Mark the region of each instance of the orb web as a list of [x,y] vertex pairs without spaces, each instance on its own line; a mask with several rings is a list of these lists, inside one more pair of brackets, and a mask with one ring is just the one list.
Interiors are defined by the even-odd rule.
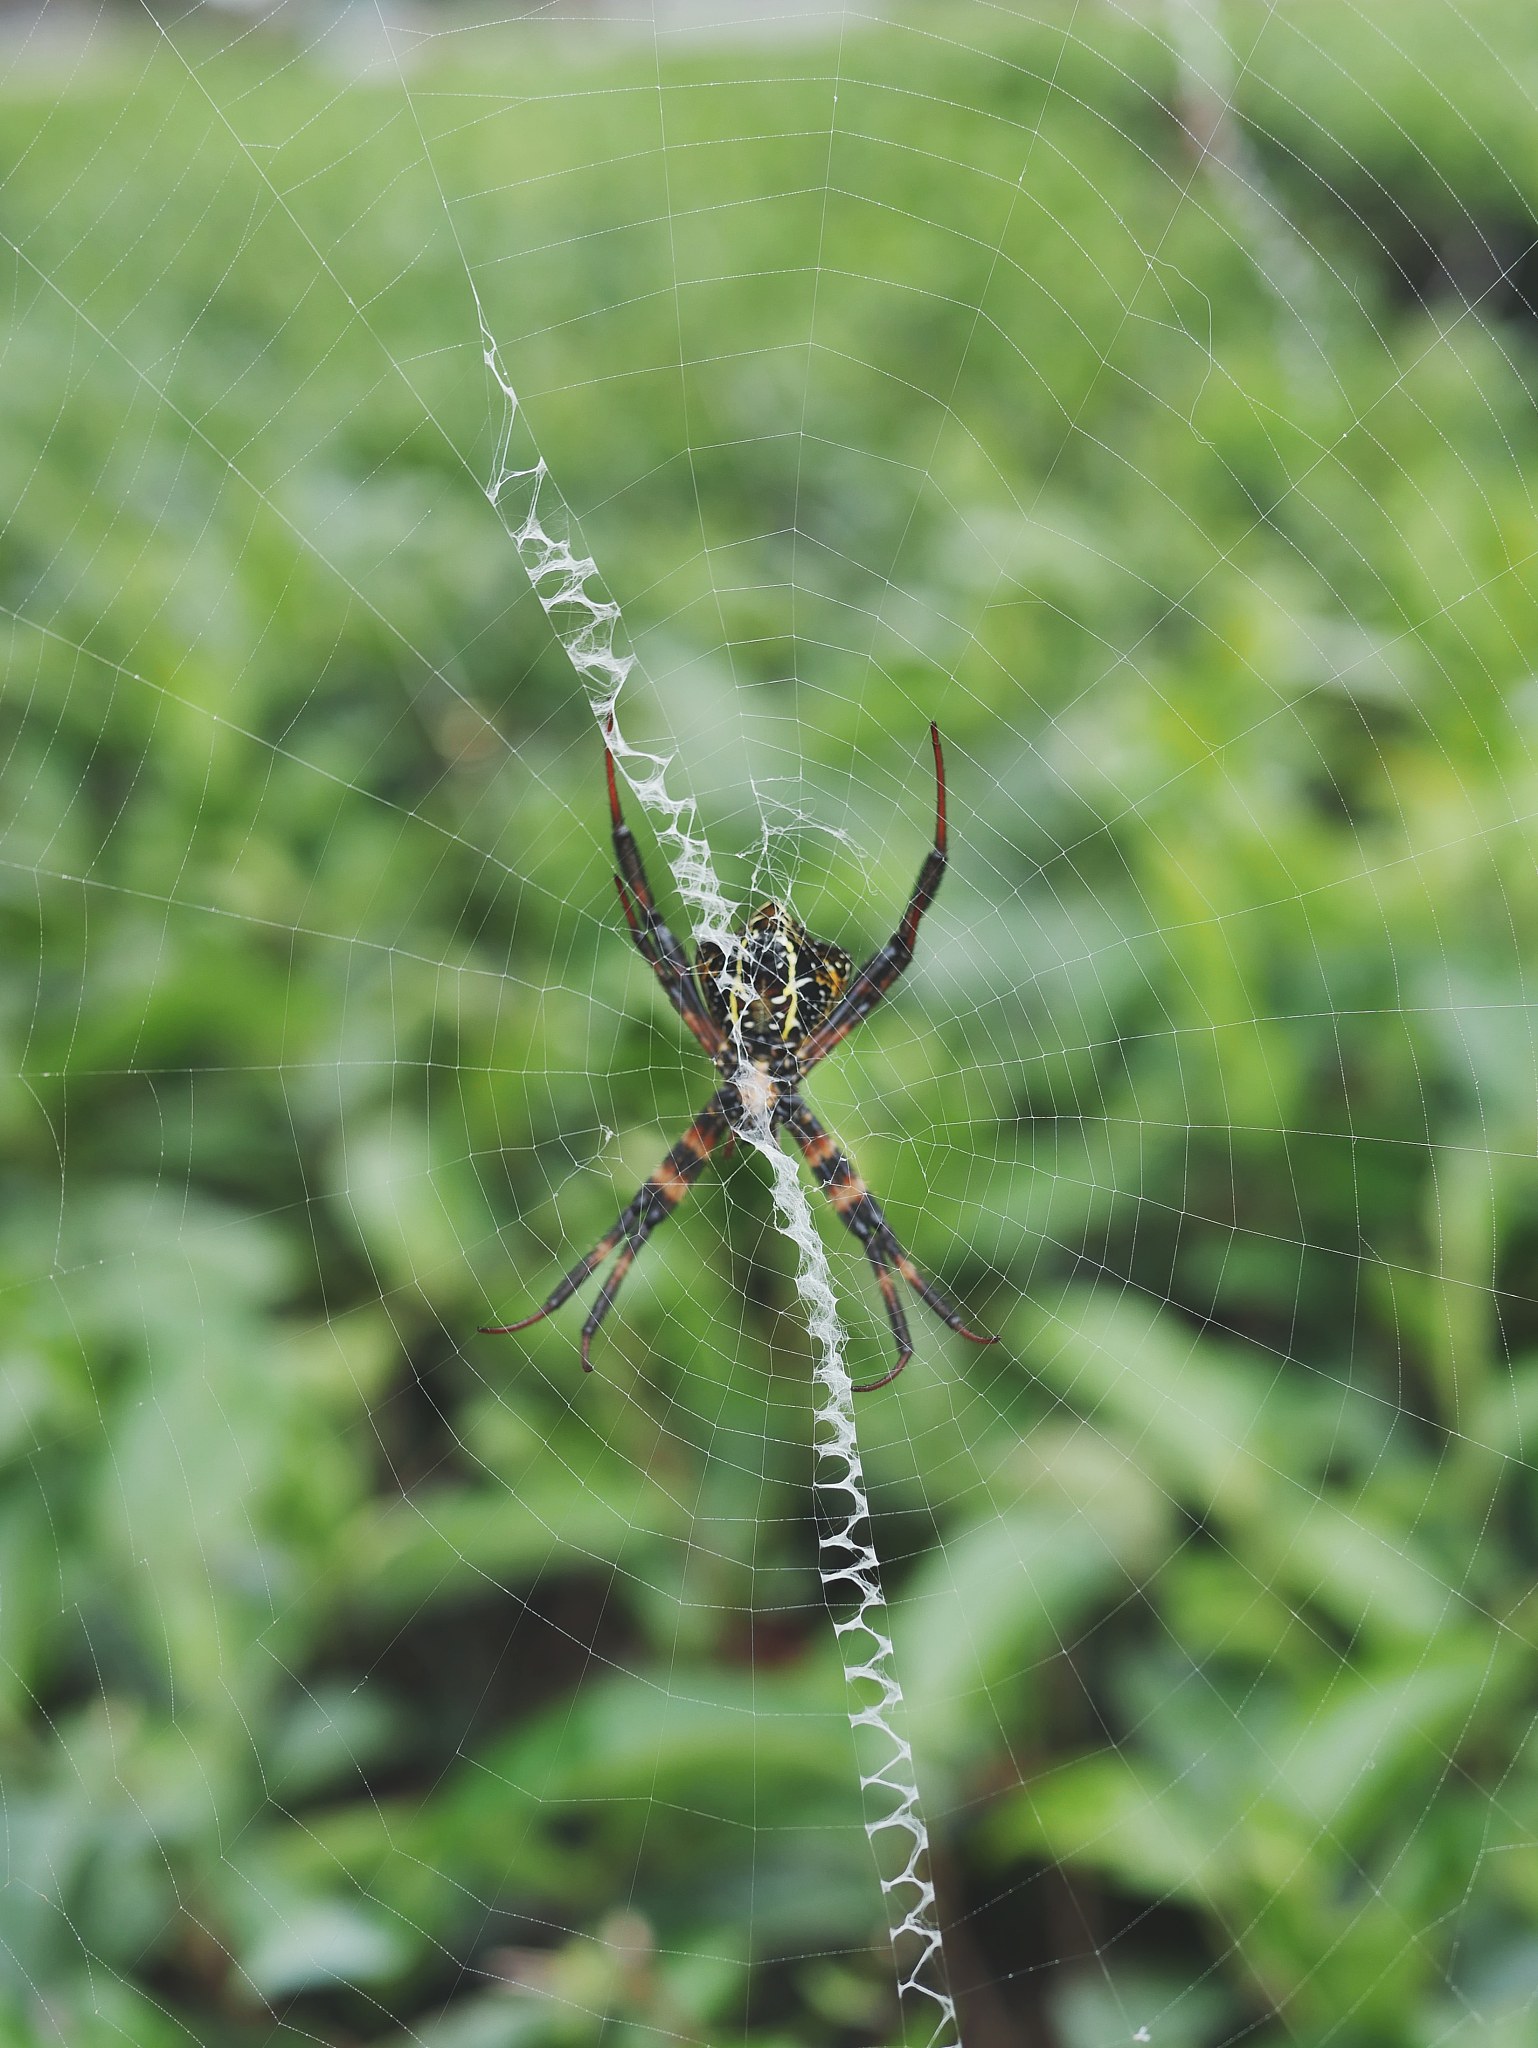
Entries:
[[[5,1089],[0,2011],[18,2042],[895,2043],[1525,2042],[1535,2001],[1530,1460],[1538,1091],[1526,966],[1533,939],[1533,21],[1515,5],[1086,7],[479,17],[361,7],[17,18],[7,30],[3,241]],[[696,938],[769,896],[861,959],[892,932],[929,843],[928,721],[946,737],[952,861],[908,975],[806,1087],[920,1264],[1000,1345],[972,1352],[914,1304],[915,1359],[894,1385],[851,1403],[892,1342],[866,1262],[794,1155],[740,1144],[650,1240],[581,1375],[578,1302],[514,1340],[474,1332],[531,1311],[652,1170],[714,1084],[635,952],[614,898],[602,753],[611,709],[631,813],[665,914]],[[900,1995],[931,1951],[891,1941],[912,1901],[945,1942],[949,1990]],[[926,1818],[932,1868],[890,1866],[880,1813]],[[873,1757],[857,1719],[893,1685],[895,1746]]]

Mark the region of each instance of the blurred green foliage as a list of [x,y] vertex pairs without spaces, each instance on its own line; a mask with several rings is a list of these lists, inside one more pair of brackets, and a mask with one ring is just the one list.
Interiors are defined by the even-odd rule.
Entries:
[[[925,830],[924,719],[951,742],[955,862],[913,980],[815,1089],[909,1241],[1006,1344],[959,1358],[932,1332],[901,1386],[861,1407],[968,2043],[1411,2047],[1529,2042],[1538,1988],[1533,1429],[1538,1426],[1538,1071],[1526,961],[1538,956],[1538,645],[1531,9],[1229,10],[1231,111],[1185,13],[1051,12],[1012,29],[959,8],[833,39],[650,43],[589,31],[381,36],[377,20],[139,26],[21,58],[4,88],[3,584],[0,1536],[0,2042],[423,2042],[437,2048],[889,2041],[891,1980],[814,1561],[804,1333],[760,1178],[739,1163],[654,1244],[584,1384],[568,1316],[507,1347],[470,1341],[476,1323],[538,1297],[662,1151],[703,1081],[616,923],[592,724],[480,492],[495,431],[465,267],[656,679],[629,730],[678,742],[716,844],[749,853],[759,825],[742,755],[854,841],[774,843],[816,928],[874,943],[909,886]],[[856,1258],[840,1244],[860,1355],[883,1342]]]

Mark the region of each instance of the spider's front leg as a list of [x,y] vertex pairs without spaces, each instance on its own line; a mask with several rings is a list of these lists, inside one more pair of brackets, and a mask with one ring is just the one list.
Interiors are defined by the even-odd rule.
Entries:
[[718,1054],[724,1041],[722,1031],[705,1007],[685,949],[658,913],[636,841],[621,811],[613,754],[605,743],[605,761],[613,841],[620,872],[615,878],[621,904],[636,946],[656,974],[672,1004],[691,1033],[713,1058]]
[[938,890],[948,862],[945,774],[941,741],[937,726],[932,721],[930,729],[936,777],[936,819],[934,844],[923,864],[902,921],[890,939],[869,958],[823,1020],[808,1035],[798,1054],[801,1072],[805,1074],[841,1042],[863,1020],[912,963],[919,924]]
[[898,1361],[889,1373],[874,1381],[853,1386],[854,1393],[872,1392],[892,1382],[906,1366],[913,1348],[906,1317],[893,1277],[894,1269],[945,1324],[968,1341],[982,1345],[997,1343],[998,1339],[967,1328],[959,1311],[933,1286],[902,1248],[879,1205],[850,1160],[798,1095],[786,1093],[777,1107],[778,1121],[790,1130],[841,1220],[861,1242],[875,1273],[897,1345]]
[[621,1247],[581,1330],[580,1346],[583,1371],[591,1371],[590,1341],[609,1311],[639,1251],[656,1226],[673,1213],[717,1146],[732,1135],[718,1095],[711,1101],[621,1213],[613,1228],[577,1263],[535,1313],[511,1325],[482,1327],[480,1334],[512,1334],[534,1325],[563,1305],[616,1247]]

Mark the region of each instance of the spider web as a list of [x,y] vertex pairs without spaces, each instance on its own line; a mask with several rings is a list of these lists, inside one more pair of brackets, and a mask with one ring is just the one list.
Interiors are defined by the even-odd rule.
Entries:
[[[1525,969],[1534,939],[1533,173],[1538,27],[1518,8],[1168,6],[499,19],[389,10],[44,14],[8,28],[5,339],[5,1116],[0,2021],[17,2043],[896,2044],[1525,2043],[1538,1987],[1531,1517],[1538,1081]],[[769,894],[860,958],[892,931],[929,841],[928,720],[947,740],[952,863],[909,975],[808,1087],[915,1257],[1001,1345],[971,1353],[914,1304],[916,1357],[894,1387],[851,1403],[891,1350],[869,1268],[788,1153],[746,1140],[649,1243],[581,1376],[574,1305],[514,1340],[472,1333],[532,1309],[662,1157],[711,1087],[627,937],[613,897],[599,728],[615,705],[629,803],[665,913],[698,936]]]
[[[799,1251],[796,1290],[806,1304],[816,1348],[813,1493],[819,1511],[818,1570],[844,1672],[869,1840],[876,1853],[895,1965],[900,2020],[917,2013],[919,2034],[940,2048],[956,2041],[956,2019],[936,1916],[930,1850],[903,1712],[853,1407],[854,1389],[844,1358],[845,1339],[828,1265],[804,1189],[771,1121],[772,1101],[738,1029],[729,1069],[738,1107],[731,1118],[733,1135],[761,1155],[770,1171],[776,1220]],[[648,810],[659,816],[673,880],[696,913],[696,945],[731,946],[735,909],[722,894],[708,847],[694,835],[690,807],[667,796],[663,764],[651,760],[638,780],[619,723],[620,698],[635,658],[617,647],[619,608],[604,592],[593,557],[581,551],[573,521],[530,437],[476,292],[477,319],[487,364],[507,408],[488,495],[518,551],[532,586],[585,689],[604,737],[606,758],[617,761]]]

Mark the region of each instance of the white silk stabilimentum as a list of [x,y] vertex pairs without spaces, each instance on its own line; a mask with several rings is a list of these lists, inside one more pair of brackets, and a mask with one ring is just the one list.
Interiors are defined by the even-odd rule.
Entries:
[[[868,1835],[875,1857],[896,1969],[904,2042],[916,2048],[961,2048],[955,2008],[950,1994],[912,1750],[901,1728],[904,1714],[858,1442],[843,1328],[826,1257],[796,1163],[780,1146],[769,1121],[770,1099],[745,1070],[738,1136],[770,1161],[776,1220],[798,1250],[797,1290],[806,1305],[816,1353],[813,1487],[819,1515],[819,1572],[844,1672]],[[485,363],[506,405],[487,496],[508,534],[630,787],[651,818],[673,879],[690,915],[694,940],[726,941],[738,912],[722,890],[691,799],[670,797],[664,780],[670,760],[639,751],[625,743],[616,707],[636,658],[625,646],[619,607],[602,585],[593,557],[573,545],[576,525],[540,455],[478,303]]]

